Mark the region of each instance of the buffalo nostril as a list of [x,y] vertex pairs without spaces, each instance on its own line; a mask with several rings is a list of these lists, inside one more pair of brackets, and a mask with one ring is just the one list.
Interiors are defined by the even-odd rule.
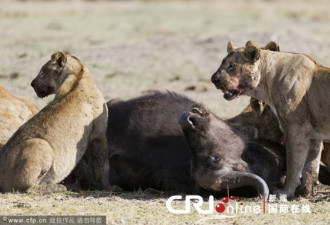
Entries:
[[190,124],[194,126],[196,126],[196,118],[195,118],[191,116],[190,115],[187,119]]

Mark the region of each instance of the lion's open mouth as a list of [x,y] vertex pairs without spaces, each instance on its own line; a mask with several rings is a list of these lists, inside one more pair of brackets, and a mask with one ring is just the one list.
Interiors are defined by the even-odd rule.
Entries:
[[231,90],[224,92],[224,93],[223,97],[227,100],[234,100],[232,99],[237,98],[240,93],[240,90],[238,89],[231,89]]
[[223,97],[227,100],[229,100],[229,101],[234,99],[238,97],[242,92],[242,91],[245,87],[246,86],[241,84],[237,86],[237,88],[226,90],[228,91],[224,91],[224,93]]

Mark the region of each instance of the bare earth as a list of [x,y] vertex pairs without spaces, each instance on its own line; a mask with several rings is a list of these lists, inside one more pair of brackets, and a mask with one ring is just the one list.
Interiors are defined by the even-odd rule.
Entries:
[[[0,2],[0,84],[16,94],[26,96],[41,108],[51,101],[52,97],[38,99],[29,84],[53,52],[60,50],[78,55],[90,70],[97,81],[107,101],[113,98],[127,99],[154,90],[167,90],[179,92],[205,104],[212,110],[223,117],[231,117],[239,113],[248,103],[248,98],[243,96],[231,102],[225,101],[210,81],[210,77],[220,64],[221,60],[226,54],[226,44],[230,39],[240,46],[253,39],[260,46],[271,40],[278,42],[282,51],[307,53],[318,60],[322,65],[330,66],[330,2],[325,0],[285,1],[260,0],[212,1],[153,2],[127,1],[111,2],[77,1],[37,2],[39,1],[15,2],[5,0]],[[289,203],[299,205],[308,204],[311,208],[311,214],[298,213],[276,214],[261,214],[235,215],[231,219],[220,214],[200,215],[194,210],[189,215],[175,215],[168,212],[165,203],[170,194],[151,191],[141,192],[117,194],[98,192],[76,192],[40,194],[0,194],[0,215],[107,215],[107,224],[330,224],[330,198],[329,193],[321,193],[313,199],[299,199]],[[244,204],[261,204],[257,199],[243,199]],[[185,203],[179,202],[177,206],[182,208]]]

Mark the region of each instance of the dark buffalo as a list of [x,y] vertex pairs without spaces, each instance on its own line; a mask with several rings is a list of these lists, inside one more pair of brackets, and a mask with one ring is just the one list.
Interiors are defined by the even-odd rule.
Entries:
[[[221,170],[227,173],[228,182],[222,184],[226,187],[233,188],[243,186],[254,186],[262,193],[268,194],[268,189],[266,182],[272,187],[279,183],[284,170],[283,147],[263,141],[246,142],[242,137],[222,120],[213,114],[197,106],[193,107],[197,103],[185,97],[174,93],[156,93],[125,101],[112,100],[108,103],[109,115],[108,129],[107,134],[110,158],[110,182],[117,185],[126,190],[135,190],[139,188],[152,188],[162,190],[170,190],[193,194],[195,185],[194,177],[199,185],[212,191],[220,191],[224,186],[211,186],[221,179]],[[187,112],[181,117],[182,113],[193,108],[193,112]],[[205,116],[201,115],[198,111],[207,112]],[[204,178],[208,179],[208,183],[201,182]],[[189,144],[188,145],[182,130],[183,129]]]
[[194,188],[194,183],[190,174],[190,169],[191,153],[188,145],[183,135],[181,127],[178,122],[181,114],[186,110],[196,103],[186,97],[172,93],[156,93],[125,101],[111,100],[108,104],[109,114],[107,136],[109,149],[110,171],[110,181],[126,190],[133,190],[151,188],[161,190],[166,190],[177,191],[187,193],[192,193]]
[[212,113],[202,105],[193,105],[190,111],[184,112],[180,119],[180,123],[189,145],[192,152],[192,173],[195,180],[199,185],[208,190],[219,191],[232,188],[251,186],[255,187],[262,194],[268,195],[268,186],[272,190],[282,184],[281,181],[285,172],[285,152],[283,146],[260,139],[249,141],[236,130],[226,122]]

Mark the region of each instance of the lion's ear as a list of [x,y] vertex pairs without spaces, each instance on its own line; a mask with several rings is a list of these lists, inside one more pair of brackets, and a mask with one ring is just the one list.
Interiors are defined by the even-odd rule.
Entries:
[[58,52],[54,53],[51,57],[51,60],[57,63],[59,66],[64,67],[67,61],[67,59],[66,55],[62,52]]
[[233,42],[229,41],[227,45],[227,52],[228,54],[232,53],[236,48],[237,50],[237,46],[234,45]]
[[275,51],[280,51],[280,47],[279,46],[276,42],[272,41],[270,41],[265,47],[266,50]]
[[263,112],[265,107],[265,103],[264,103],[261,101],[255,98],[251,97],[250,101],[250,105],[253,111],[254,111],[261,115]]
[[260,50],[252,41],[248,41],[246,44],[245,48],[244,53],[247,58],[253,62],[256,62],[260,57]]
[[251,97],[250,100],[250,105],[253,111],[258,112],[260,111],[260,107],[259,100],[255,98]]

